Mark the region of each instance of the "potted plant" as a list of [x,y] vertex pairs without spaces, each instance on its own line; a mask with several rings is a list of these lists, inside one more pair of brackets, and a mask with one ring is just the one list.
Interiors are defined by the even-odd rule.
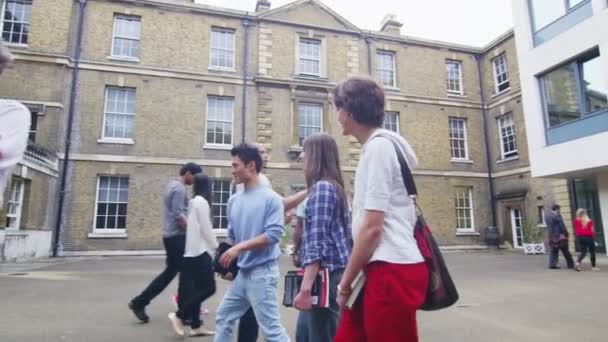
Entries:
[[542,232],[536,224],[528,222],[523,222],[522,227],[523,248],[525,254],[545,254],[545,247],[542,236]]

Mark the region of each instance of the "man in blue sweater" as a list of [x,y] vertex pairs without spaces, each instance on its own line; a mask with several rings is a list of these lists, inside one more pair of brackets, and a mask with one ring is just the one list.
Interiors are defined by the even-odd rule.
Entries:
[[216,314],[216,334],[214,342],[231,342],[235,323],[251,306],[267,342],[285,342],[290,340],[280,321],[279,309],[276,295],[279,274],[278,261],[280,254],[279,241],[284,230],[284,208],[281,198],[270,188],[261,184],[259,175],[262,165],[262,157],[257,147],[246,144],[242,144],[232,149],[232,173],[236,182],[244,184],[244,191],[231,196],[227,204],[228,228],[228,235],[234,246],[225,252],[219,262],[226,268],[236,260],[240,270],[224,297]]

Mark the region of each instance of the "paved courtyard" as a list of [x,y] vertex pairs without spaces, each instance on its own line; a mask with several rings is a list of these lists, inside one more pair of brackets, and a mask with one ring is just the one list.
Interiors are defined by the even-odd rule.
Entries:
[[[446,256],[461,295],[460,303],[449,309],[437,312],[424,312],[419,315],[421,341],[535,341],[552,341],[603,342],[608,340],[608,326],[606,320],[608,277],[608,258],[599,257],[600,272],[587,271],[580,273],[568,270],[547,270],[545,256],[526,256],[513,252],[448,252]],[[40,342],[45,341],[114,341],[176,341],[165,315],[173,308],[169,298],[176,288],[175,282],[149,306],[150,324],[138,324],[126,307],[127,300],[141,290],[162,268],[163,257],[109,257],[105,258],[72,258],[44,261],[32,264],[0,264],[0,341]],[[203,306],[211,310],[205,321],[213,329],[215,309],[228,284],[220,279],[218,294]],[[296,310],[283,308],[282,313],[283,321],[292,336],[295,330]],[[283,272],[290,268],[289,258],[281,259]],[[212,340],[204,337],[198,340]]]

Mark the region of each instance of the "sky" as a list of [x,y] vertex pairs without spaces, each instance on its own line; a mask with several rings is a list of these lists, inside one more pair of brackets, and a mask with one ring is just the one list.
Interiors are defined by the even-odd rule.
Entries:
[[[505,32],[512,28],[512,19],[511,0],[363,0],[320,0],[326,5],[359,28],[366,30],[379,30],[381,22],[385,15],[390,13],[396,15],[398,20],[404,24],[401,31],[402,35],[431,39],[466,45],[481,47],[486,45]],[[256,0],[202,0],[203,4],[254,12]],[[271,10],[295,0],[271,0]]]

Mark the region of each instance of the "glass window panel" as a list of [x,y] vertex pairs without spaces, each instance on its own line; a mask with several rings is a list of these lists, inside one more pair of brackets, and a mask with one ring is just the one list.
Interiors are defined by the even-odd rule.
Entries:
[[543,85],[549,120],[549,126],[553,126],[580,118],[581,114],[578,107],[578,101],[576,79],[576,73],[572,64],[566,64],[546,74],[542,77]]
[[583,86],[585,105],[585,112],[588,113],[608,108],[608,91],[607,74],[602,66],[600,57],[598,56],[581,63],[581,74]]
[[534,24],[536,31],[541,29],[565,14],[566,12],[565,4],[563,0],[531,0],[531,8]]
[[97,228],[101,229],[106,228],[106,216],[97,216],[96,221],[96,228]]
[[119,229],[125,229],[126,227],[126,216],[118,216],[117,219],[117,224],[116,228]]

